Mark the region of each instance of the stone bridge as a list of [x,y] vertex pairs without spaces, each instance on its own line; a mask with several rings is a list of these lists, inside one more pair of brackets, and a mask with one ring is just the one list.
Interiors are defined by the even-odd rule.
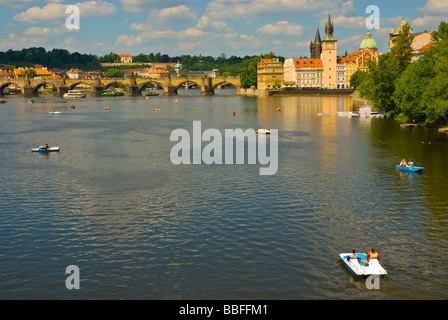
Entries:
[[140,96],[143,87],[151,83],[156,84],[163,88],[164,94],[168,96],[177,95],[178,88],[188,83],[195,83],[201,90],[201,95],[213,95],[215,88],[223,84],[229,84],[235,87],[238,93],[241,88],[241,82],[239,77],[232,77],[212,78],[208,77],[196,78],[158,78],[144,79],[136,78],[132,74],[132,78],[127,79],[122,78],[88,79],[0,79],[0,96],[4,96],[4,89],[9,86],[13,85],[20,88],[24,97],[37,97],[39,93],[39,88],[49,85],[53,86],[61,97],[69,90],[73,90],[77,86],[82,84],[87,85],[92,88],[94,96],[101,96],[103,91],[115,85],[121,84],[126,86],[128,96]]

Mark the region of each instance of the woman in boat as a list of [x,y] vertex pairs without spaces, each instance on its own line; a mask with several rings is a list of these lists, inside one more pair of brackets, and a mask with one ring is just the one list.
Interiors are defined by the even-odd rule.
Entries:
[[368,252],[366,256],[368,262],[369,261],[371,260],[369,259],[379,259],[379,255],[378,254],[375,250],[374,248],[370,248],[372,249]]
[[406,161],[404,158],[400,163],[400,167],[406,167],[407,165]]

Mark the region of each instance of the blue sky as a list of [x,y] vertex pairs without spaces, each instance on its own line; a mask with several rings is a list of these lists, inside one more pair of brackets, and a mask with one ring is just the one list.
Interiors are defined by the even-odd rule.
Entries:
[[[0,51],[38,46],[48,49],[59,48],[86,53],[101,55],[111,52],[133,54],[157,52],[174,56],[185,54],[219,57],[223,52],[227,57],[253,55],[272,51],[279,56],[292,57],[309,56],[309,41],[313,39],[318,25],[323,38],[325,33],[324,26],[329,11],[333,19],[335,31],[334,35],[339,41],[339,54],[343,55],[346,50],[350,53],[356,50],[367,32],[366,20],[372,13],[366,13],[366,8],[371,5],[378,6],[380,18],[380,28],[370,30],[379,47],[379,53],[388,52],[388,36],[392,27],[396,27],[403,17],[410,23],[415,32],[436,29],[441,21],[448,21],[448,0],[368,0],[170,0],[109,0],[105,1],[23,0],[0,0]],[[68,30],[65,24],[68,15],[65,10],[68,5],[77,5],[80,10],[80,30]]]

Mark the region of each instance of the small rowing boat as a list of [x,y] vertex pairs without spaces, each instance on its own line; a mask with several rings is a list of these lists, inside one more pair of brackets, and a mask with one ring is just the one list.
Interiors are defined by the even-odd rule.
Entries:
[[370,259],[368,262],[365,253],[356,253],[357,258],[350,258],[351,253],[341,253],[340,257],[349,271],[359,278],[364,278],[373,275],[377,275],[383,277],[387,276],[387,271],[379,260],[375,258]]
[[259,129],[255,132],[258,134],[270,134],[270,130],[268,129]]
[[30,151],[35,152],[57,152],[59,151],[59,147],[52,147],[45,149],[43,149],[43,146],[41,146],[37,148],[34,148]]
[[52,111],[54,112],[49,112],[49,114],[53,114],[53,115],[57,114],[61,114],[61,112],[57,111]]

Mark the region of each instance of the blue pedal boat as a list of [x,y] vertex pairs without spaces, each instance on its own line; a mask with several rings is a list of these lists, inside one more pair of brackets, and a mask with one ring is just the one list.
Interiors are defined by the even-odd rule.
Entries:
[[397,169],[403,172],[419,172],[425,169],[423,168],[425,167],[421,167],[413,166],[414,165],[407,167],[409,166],[404,166],[396,165],[396,169]]

